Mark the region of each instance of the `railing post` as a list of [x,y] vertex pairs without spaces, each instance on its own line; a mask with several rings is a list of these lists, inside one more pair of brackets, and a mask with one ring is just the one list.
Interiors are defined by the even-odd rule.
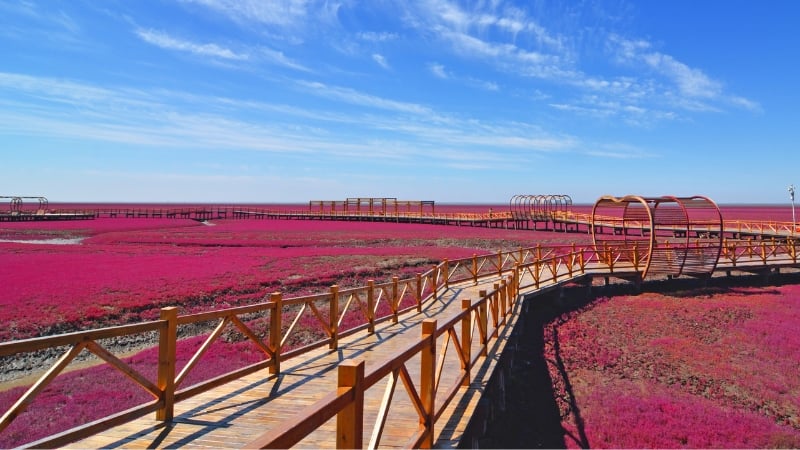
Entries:
[[521,277],[521,264],[519,263],[515,265],[513,277],[513,283],[512,304],[516,303],[520,291]]
[[419,272],[416,275],[416,289],[415,298],[417,306],[417,312],[421,312],[422,308],[422,276]]
[[480,290],[479,293],[480,300],[479,301],[478,316],[480,336],[480,343],[481,347],[480,356],[487,356],[488,328],[488,305],[489,299],[485,290]]
[[503,264],[502,251],[498,251],[497,255],[498,257],[498,266],[497,264],[498,272],[498,276],[501,277],[502,277],[502,268]]
[[445,288],[449,288],[449,260],[448,258],[444,258],[442,265],[443,269],[443,274],[444,284]]
[[432,280],[431,284],[432,288],[432,297],[434,301],[439,299],[438,298],[438,288],[437,284],[438,272],[438,266],[434,266],[431,272],[431,276]]
[[552,269],[551,271],[553,275],[553,281],[557,283],[558,277],[558,259],[560,259],[556,256],[553,256],[551,262],[552,260]]
[[357,361],[347,360],[338,365],[338,388],[340,395],[349,389],[353,389],[353,400],[337,414],[337,448],[354,449],[359,449],[363,447],[364,389],[364,360]]
[[280,373],[281,353],[282,329],[282,294],[279,292],[275,292],[270,295],[270,302],[274,304],[270,318],[270,331],[269,346],[273,353],[273,362],[269,369],[269,373],[274,374]]
[[163,397],[163,406],[156,411],[156,420],[163,421],[171,421],[174,416],[175,390],[176,354],[177,336],[177,319],[178,307],[165,307],[160,310],[160,319],[168,321],[166,328],[161,330],[159,336],[158,386],[162,393]]
[[432,319],[426,319],[422,325],[422,340],[429,343],[422,349],[420,368],[421,375],[420,386],[420,398],[424,412],[423,417],[420,418],[420,423],[425,430],[422,442],[420,444],[420,448],[432,448],[434,440],[434,430],[436,371],[436,335],[437,321]]
[[330,335],[331,340],[329,346],[329,350],[336,350],[338,347],[338,326],[339,304],[339,289],[338,285],[331,285],[330,292],[329,325],[331,336]]
[[478,267],[477,254],[473,254],[472,261],[472,267],[473,281],[476,286],[478,283]]
[[367,294],[368,332],[373,334],[375,331],[375,310],[374,287],[374,280],[367,280]]
[[506,291],[507,301],[506,305],[507,309],[507,313],[510,313],[513,308],[515,297],[516,283],[515,281],[517,268],[515,267],[514,273],[508,276],[506,280]]
[[392,323],[398,323],[399,318],[398,317],[399,295],[399,291],[398,287],[399,277],[393,275],[392,280],[392,297],[391,301],[392,319]]
[[493,291],[491,297],[491,304],[490,304],[492,316],[492,322],[493,328],[492,337],[498,337],[499,313],[499,293],[500,285],[497,283],[493,283]]
[[465,365],[462,361],[462,369],[465,374],[464,381],[462,382],[462,386],[468,386],[471,382],[471,335],[472,337],[471,328],[472,321],[471,304],[471,299],[461,299],[462,309],[464,314],[461,323],[461,346],[463,354],[463,360],[467,362]]
[[507,301],[507,292],[508,288],[505,279],[502,279],[500,285],[500,292],[499,290],[500,298],[500,306],[499,304],[500,312],[500,322],[504,325],[506,321]]

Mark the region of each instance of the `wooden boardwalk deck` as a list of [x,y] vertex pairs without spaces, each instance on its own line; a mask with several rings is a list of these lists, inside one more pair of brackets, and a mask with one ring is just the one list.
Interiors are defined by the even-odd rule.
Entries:
[[[461,312],[461,299],[476,299],[480,289],[491,289],[493,279],[476,286],[470,285],[454,286],[441,293],[438,300],[428,303],[420,313],[411,313],[401,317],[399,323],[383,322],[372,335],[363,332],[341,339],[338,350],[319,349],[302,357],[284,361],[280,375],[271,375],[265,369],[176,404],[174,422],[163,423],[150,416],[127,423],[74,443],[71,448],[101,448],[243,447],[263,433],[282,423],[335,389],[337,385],[337,365],[347,359],[364,359],[367,371],[374,364],[388,359],[420,338],[422,320],[433,318],[442,321]],[[490,343],[490,350],[474,371],[472,382],[448,408],[438,422],[436,445],[440,447],[453,447],[457,445],[510,334],[517,317],[516,313],[510,315],[497,340]],[[418,429],[419,418],[402,385],[398,383],[386,425],[379,447],[408,447],[408,438]],[[364,443],[368,443],[386,385],[382,380],[365,394]],[[327,448],[335,446],[335,418],[297,444],[301,448]],[[444,370],[458,374],[459,364],[457,353],[451,350],[444,359]],[[419,380],[419,356],[407,368],[413,380]],[[473,339],[473,356],[479,352],[478,339]]]

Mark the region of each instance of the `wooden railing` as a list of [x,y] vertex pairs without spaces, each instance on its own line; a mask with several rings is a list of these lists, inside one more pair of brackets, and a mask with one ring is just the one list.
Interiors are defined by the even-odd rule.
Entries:
[[[295,445],[336,415],[336,448],[362,448],[364,431],[364,393],[386,379],[383,397],[377,413],[368,448],[378,448],[387,423],[388,415],[399,379],[418,414],[420,426],[415,430],[410,430],[406,447],[415,448],[432,448],[434,441],[436,423],[462,388],[471,383],[471,372],[481,358],[487,356],[489,341],[497,339],[518,297],[517,282],[514,276],[509,276],[489,292],[482,291],[477,301],[462,299],[462,312],[446,320],[440,326],[438,320],[430,319],[423,321],[419,340],[397,352],[395,356],[365,371],[365,362],[358,360],[345,361],[338,366],[338,388],[299,413],[293,418],[249,443],[246,448],[287,448]],[[450,380],[443,380],[445,357],[449,349],[456,352],[460,368]],[[415,384],[409,367],[419,354],[419,381]],[[472,355],[473,342],[477,339],[479,346],[478,354]]]
[[[282,362],[323,346],[336,350],[340,338],[361,331],[374,332],[376,323],[390,320],[397,322],[400,315],[410,311],[419,311],[425,303],[436,299],[450,286],[461,283],[495,282],[494,289],[484,292],[456,318],[440,318],[443,325],[428,333],[454,341],[464,361],[471,361],[464,348],[465,337],[453,335],[454,325],[468,319],[483,339],[495,335],[520,290],[529,292],[587,275],[613,275],[636,274],[645,255],[637,246],[626,247],[606,243],[602,248],[575,245],[539,246],[454,260],[445,260],[425,272],[408,279],[393,278],[387,283],[368,282],[366,286],[348,289],[332,286],[328,292],[305,297],[283,298],[282,293],[271,293],[267,301],[253,305],[179,316],[176,307],[163,308],[159,320],[129,325],[0,343],[0,358],[12,358],[16,355],[67,346],[67,350],[0,418],[0,433],[85,349],[97,356],[133,381],[154,399],[150,402],[30,444],[34,446],[58,446],[156,411],[157,420],[168,421],[173,418],[174,404],[227,382],[266,368],[272,373],[280,373]],[[226,330],[232,328],[253,343],[265,355],[262,361],[190,386],[184,386],[189,375],[201,362],[201,358]],[[776,240],[726,240],[720,256],[720,268],[744,268],[775,265],[797,265],[797,247],[792,239]],[[158,365],[156,379],[152,381],[97,342],[103,339],[145,334],[158,333]],[[180,371],[176,369],[179,327],[196,326],[211,323],[213,330]],[[405,353],[377,368],[371,368],[365,379],[365,389],[387,374],[390,366],[396,384],[398,377],[408,384],[408,376],[402,367],[409,355],[420,353],[422,347],[415,346]],[[292,348],[288,343],[296,331],[299,320],[307,315],[316,323],[323,338],[302,347]],[[357,396],[352,389],[353,394],[341,394],[324,412],[332,417],[349,408]],[[252,324],[257,319],[265,320],[268,325],[263,331],[257,331]],[[424,421],[430,421],[432,409],[420,408]],[[432,338],[424,338],[418,346],[427,346]],[[453,398],[449,390],[443,398]],[[466,376],[471,365],[465,363]]]

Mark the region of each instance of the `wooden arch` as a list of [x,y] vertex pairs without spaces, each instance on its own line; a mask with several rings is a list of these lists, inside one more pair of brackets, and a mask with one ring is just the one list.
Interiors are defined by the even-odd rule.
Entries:
[[624,197],[602,196],[595,204],[592,211],[592,235],[595,249],[600,250],[614,245],[621,250],[617,256],[624,262],[632,263],[641,274],[642,279],[649,275],[656,276],[706,276],[711,274],[716,267],[723,245],[723,221],[721,212],[715,202],[705,196],[679,197],[672,196],[648,197],[629,195]]

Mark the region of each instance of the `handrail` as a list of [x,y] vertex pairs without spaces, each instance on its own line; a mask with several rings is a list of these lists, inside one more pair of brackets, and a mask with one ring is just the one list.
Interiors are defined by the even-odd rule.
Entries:
[[[361,360],[344,361],[338,365],[339,388],[303,410],[283,424],[274,428],[248,444],[245,448],[287,448],[295,445],[331,418],[337,416],[337,448],[362,448],[364,412],[363,402],[364,392],[382,380],[387,379],[384,397],[374,426],[368,448],[379,448],[391,401],[399,379],[401,381],[419,416],[421,427],[409,437],[408,448],[432,448],[434,440],[435,424],[463,386],[469,386],[471,370],[478,364],[481,355],[485,356],[488,342],[499,338],[499,328],[507,323],[506,319],[513,311],[518,293],[514,277],[510,276],[491,292],[483,293],[477,301],[462,299],[462,311],[437,326],[438,320],[427,319],[422,323],[420,339],[400,350],[365,373],[365,363]],[[457,353],[461,369],[449,386],[441,384],[442,367],[450,342]],[[415,384],[408,369],[408,363],[420,354],[420,382]],[[482,351],[472,359],[471,352],[475,329],[480,331],[479,341]],[[493,311],[491,322],[487,310]]]
[[[84,349],[92,352],[129,377],[155,398],[154,402],[63,433],[52,439],[45,439],[32,444],[38,446],[66,443],[156,410],[158,420],[171,420],[175,403],[242,376],[266,368],[272,373],[279,373],[281,362],[325,345],[336,350],[339,338],[360,331],[374,332],[376,324],[389,320],[397,322],[399,315],[415,310],[419,311],[425,303],[437,299],[442,290],[455,283],[478,283],[484,280],[504,281],[509,275],[514,277],[514,289],[538,289],[585,275],[635,276],[641,269],[639,265],[644,257],[642,248],[608,244],[604,248],[570,245],[540,246],[443,261],[425,272],[406,279],[393,278],[389,282],[377,284],[370,280],[366,286],[339,290],[334,284],[327,293],[284,299],[280,293],[271,293],[268,300],[257,304],[179,316],[175,307],[163,308],[161,320],[44,337],[0,343],[0,357],[64,346],[71,347],[0,420],[0,432]],[[184,388],[182,384],[205,351],[229,327],[234,327],[265,354],[262,361]],[[765,267],[772,265],[798,265],[795,240],[782,240],[725,240],[720,256],[719,269]],[[97,344],[98,340],[153,331],[159,332],[159,368],[157,380],[149,380]],[[178,326],[217,321],[215,329],[178,375],[175,358]],[[324,338],[300,348],[290,348],[287,341],[293,331],[292,325],[281,333],[284,316],[296,314],[294,320],[307,313],[315,317],[323,332]],[[255,314],[269,319],[268,336],[260,337],[248,323]],[[361,323],[347,330],[341,330],[345,314],[360,314]],[[494,326],[503,320],[493,308],[488,311]],[[689,246],[685,251],[702,251],[702,246]],[[482,335],[495,332],[490,329],[479,327]],[[384,313],[378,313],[383,304]]]

